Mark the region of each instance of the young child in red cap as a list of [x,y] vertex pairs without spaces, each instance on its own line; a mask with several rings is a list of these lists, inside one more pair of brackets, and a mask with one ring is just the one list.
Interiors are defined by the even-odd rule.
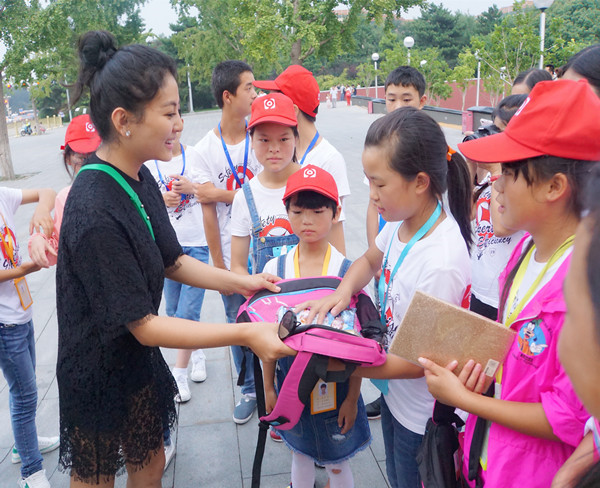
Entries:
[[[293,233],[282,200],[288,178],[301,168],[296,159],[297,129],[297,122],[292,101],[286,96],[280,93],[273,93],[266,96],[257,98],[253,103],[251,117],[248,127],[256,157],[263,167],[259,175],[242,186],[243,191],[236,194],[233,201],[231,220],[231,270],[241,274],[248,274],[248,257],[251,249],[252,273],[260,273],[269,260],[287,251],[287,247],[297,244],[298,239]],[[249,247],[252,237],[252,249]]]
[[[278,432],[292,452],[291,480],[293,488],[313,488],[315,479],[315,462],[325,466],[329,477],[330,488],[346,488],[354,485],[349,458],[370,445],[371,438],[363,400],[360,394],[361,378],[354,377],[343,383],[329,383],[319,382],[316,387],[320,392],[311,394],[311,405],[306,405],[298,424],[290,430]],[[335,180],[327,171],[312,165],[307,165],[289,177],[283,198],[292,230],[299,239],[298,247],[283,256],[269,261],[263,270],[285,279],[321,276],[343,276],[350,263],[329,241],[332,228],[338,221],[341,210]],[[263,362],[264,382],[267,413],[273,409],[277,399],[274,383],[276,370],[274,362]],[[289,357],[278,360],[277,383],[280,388],[294,359]],[[327,408],[316,408],[314,404],[323,402],[323,395],[332,400]]]
[[300,165],[311,164],[322,168],[331,173],[337,183],[342,207],[342,213],[331,234],[330,242],[341,252],[345,255],[345,242],[343,228],[343,222],[345,218],[345,199],[351,194],[347,176],[346,164],[342,155],[317,131],[316,120],[320,103],[320,90],[316,80],[310,71],[299,65],[292,65],[287,68],[274,80],[262,80],[254,82],[254,86],[264,90],[278,91],[289,97],[292,101],[298,122],[299,139],[297,149],[297,157]]
[[[63,161],[68,174],[74,179],[87,157],[96,151],[102,141],[88,114],[84,114],[74,118],[68,126],[65,136],[65,142],[61,149],[63,153]],[[56,264],[60,228],[65,205],[71,186],[71,184],[61,190],[56,197],[54,212],[54,230],[50,238],[43,233],[34,233],[29,240],[29,253],[31,258],[37,265],[47,268]]]
[[451,371],[455,364],[444,367],[422,358],[430,391],[438,400],[469,412],[465,434],[463,474],[471,487],[477,483],[492,487],[507,486],[550,487],[553,476],[581,441],[588,414],[576,395],[559,359],[557,345],[566,310],[563,294],[563,283],[571,258],[574,234],[583,210],[583,187],[600,158],[600,101],[586,81],[557,80],[538,83],[502,133],[460,144],[459,149],[471,160],[485,163],[502,161],[502,175],[496,182],[501,223],[506,228],[528,232],[516,247],[500,280],[499,320],[517,333],[502,369],[496,375],[495,396],[480,396],[484,383],[481,365],[468,364],[457,378]]

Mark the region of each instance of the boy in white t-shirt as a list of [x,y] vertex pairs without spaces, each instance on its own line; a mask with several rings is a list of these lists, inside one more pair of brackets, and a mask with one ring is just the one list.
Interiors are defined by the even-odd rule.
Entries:
[[278,91],[289,97],[294,103],[298,125],[299,140],[297,147],[297,158],[301,166],[309,164],[322,168],[332,175],[337,184],[342,210],[339,220],[334,226],[329,240],[340,252],[345,253],[345,244],[343,224],[345,217],[345,202],[350,193],[346,165],[344,158],[318,131],[315,124],[320,102],[320,90],[317,82],[312,73],[304,67],[297,65],[292,65],[287,68],[274,80],[263,80],[254,82],[254,86],[265,90]]
[[[173,157],[170,161],[151,160],[144,163],[155,179],[163,196],[170,220],[184,253],[208,264],[209,252],[204,231],[202,208],[194,193],[193,184],[199,181],[199,156],[193,147],[185,146],[180,142],[181,131],[174,140]],[[199,321],[205,292],[203,288],[193,287],[165,278],[163,293],[165,298],[167,316]],[[192,398],[188,383],[187,368],[191,357],[193,366],[189,377],[195,382],[202,382],[206,380],[205,353],[200,349],[193,351],[179,348],[173,374],[180,392],[176,398],[176,402],[187,402]]]
[[21,463],[21,477],[18,481],[18,487],[51,488],[43,468],[41,454],[59,448],[59,437],[38,437],[35,420],[37,404],[37,388],[35,374],[35,336],[32,318],[33,314],[32,299],[24,276],[39,270],[41,266],[30,261],[23,261],[16,235],[14,215],[20,205],[39,202],[30,224],[30,230],[39,230],[50,236],[54,228],[54,222],[50,213],[53,209],[56,194],[52,189],[26,190],[0,187],[0,367],[9,387],[10,413],[15,443],[12,453],[13,463]]
[[[255,158],[246,129],[246,117],[250,114],[252,103],[257,96],[253,84],[254,78],[251,66],[241,61],[230,60],[219,63],[214,69],[212,76],[212,90],[218,105],[222,110],[221,120],[217,127],[213,128],[194,146],[199,155],[199,165],[198,184],[194,186],[195,197],[202,203],[203,220],[206,239],[214,266],[224,269],[230,269],[231,249],[231,206],[234,196],[244,182],[250,180],[261,171],[262,167]],[[242,398],[234,407],[233,421],[241,425],[250,419],[256,406],[256,396],[252,368],[248,368],[244,383],[241,388]],[[241,295],[236,294],[228,296],[222,295],[227,320],[230,324],[236,321],[238,308],[246,299]],[[238,375],[244,355],[251,359],[251,353],[245,353],[240,346],[232,346],[231,350]]]

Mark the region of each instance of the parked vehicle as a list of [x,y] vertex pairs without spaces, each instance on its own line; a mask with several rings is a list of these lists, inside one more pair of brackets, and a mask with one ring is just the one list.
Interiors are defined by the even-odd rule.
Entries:
[[21,128],[20,133],[21,136],[30,135],[34,132],[32,130],[31,124],[32,123],[28,122],[24,124],[23,124]]

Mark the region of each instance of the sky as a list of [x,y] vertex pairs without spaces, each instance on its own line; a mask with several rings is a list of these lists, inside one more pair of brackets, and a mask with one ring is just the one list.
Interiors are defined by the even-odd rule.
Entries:
[[[170,35],[169,23],[176,23],[176,15],[168,0],[149,0],[142,8],[142,16],[146,23],[146,27],[153,30],[157,34]],[[512,5],[514,0],[432,0],[437,4],[442,3],[444,7],[453,12],[458,10],[464,13],[468,13],[472,15],[477,15],[485,11],[494,4],[501,7]],[[414,18],[419,16],[419,8],[414,8],[409,10],[406,18]]]

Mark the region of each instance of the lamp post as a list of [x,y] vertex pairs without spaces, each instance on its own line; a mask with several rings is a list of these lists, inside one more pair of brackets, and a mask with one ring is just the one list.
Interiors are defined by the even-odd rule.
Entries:
[[192,89],[190,75],[190,66],[188,63],[187,68],[187,82],[188,86],[189,106],[189,113],[193,113],[194,109],[193,108]]
[[481,58],[479,54],[479,51],[475,51],[475,56],[477,60],[477,73],[476,94],[476,106],[479,106],[480,86],[480,74],[481,62]]
[[540,20],[540,54],[539,69],[543,69],[544,58],[545,40],[545,11],[552,5],[554,0],[534,0],[534,6],[541,11]]
[[408,51],[407,56],[407,63],[410,67],[410,61],[411,59],[410,54],[410,50],[414,45],[415,42],[413,37],[409,36],[408,36],[406,37],[405,37],[403,42]]
[[377,62],[379,59],[379,54],[375,52],[376,53],[373,53],[371,57],[374,63],[375,75],[375,97],[373,98],[378,98],[378,85],[377,66]]

